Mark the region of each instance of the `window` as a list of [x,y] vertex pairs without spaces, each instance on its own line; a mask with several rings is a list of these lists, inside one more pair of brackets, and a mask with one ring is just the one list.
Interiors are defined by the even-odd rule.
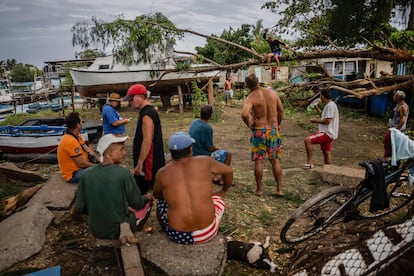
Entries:
[[343,62],[341,61],[337,61],[339,62],[335,62],[334,75],[342,75],[343,73]]
[[109,64],[101,64],[103,65],[99,65],[98,69],[100,70],[109,69],[110,68]]

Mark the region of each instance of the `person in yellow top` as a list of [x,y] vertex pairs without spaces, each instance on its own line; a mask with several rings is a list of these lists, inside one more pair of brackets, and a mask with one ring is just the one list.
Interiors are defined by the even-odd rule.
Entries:
[[67,182],[72,183],[78,183],[83,170],[84,169],[94,165],[95,163],[88,161],[88,155],[92,156],[92,159],[99,160],[94,152],[94,151],[87,146],[81,134],[82,126],[82,120],[78,112],[72,112],[65,117],[65,121],[67,129],[58,146],[57,153],[58,164],[62,175]]

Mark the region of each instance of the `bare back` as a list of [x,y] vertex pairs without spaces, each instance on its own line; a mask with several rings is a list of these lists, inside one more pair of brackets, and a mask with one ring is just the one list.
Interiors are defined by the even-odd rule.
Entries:
[[157,198],[162,198],[166,200],[168,204],[168,222],[171,227],[178,231],[193,231],[205,228],[213,222],[215,211],[212,199],[213,191],[213,186],[211,180],[212,173],[232,173],[232,169],[226,165],[215,161],[211,158],[206,156],[200,156],[194,157],[190,156],[179,160],[174,160],[158,171],[156,178],[156,182],[154,188],[154,196]]
[[242,116],[244,120],[251,116],[252,123],[248,126],[252,128],[257,127],[269,127],[271,126],[278,127],[282,119],[283,115],[283,107],[280,99],[277,93],[267,88],[257,86],[245,100],[245,105],[242,112]]
[[226,80],[224,84],[224,90],[232,90],[233,88],[233,84],[234,84],[232,80]]

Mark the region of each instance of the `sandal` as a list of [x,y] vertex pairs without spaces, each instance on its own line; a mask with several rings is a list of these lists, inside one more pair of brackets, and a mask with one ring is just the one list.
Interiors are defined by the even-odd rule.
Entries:
[[315,166],[314,165],[306,163],[303,168],[303,169],[308,170],[306,169],[311,169]]

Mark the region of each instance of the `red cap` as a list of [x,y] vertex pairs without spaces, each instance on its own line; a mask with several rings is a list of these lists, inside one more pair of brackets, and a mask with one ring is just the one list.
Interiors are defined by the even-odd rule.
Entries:
[[124,99],[124,101],[129,101],[136,95],[148,95],[147,90],[144,85],[140,84],[133,84],[128,90],[127,95]]

